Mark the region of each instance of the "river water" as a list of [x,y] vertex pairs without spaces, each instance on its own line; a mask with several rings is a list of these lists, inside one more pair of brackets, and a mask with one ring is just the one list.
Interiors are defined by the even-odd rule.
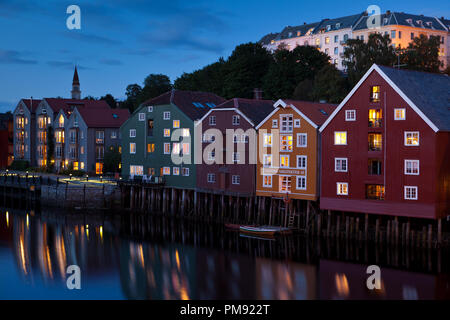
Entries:
[[[0,209],[0,299],[300,299],[450,299],[450,265],[448,261],[448,249],[405,248],[333,239],[310,239],[297,235],[270,240],[244,237],[237,232],[224,230],[223,226],[159,216],[101,213],[70,213],[54,211],[41,212]],[[81,290],[67,289],[67,269],[68,265],[78,265],[81,271]],[[369,290],[366,285],[368,265],[378,265],[381,271],[380,290]]]

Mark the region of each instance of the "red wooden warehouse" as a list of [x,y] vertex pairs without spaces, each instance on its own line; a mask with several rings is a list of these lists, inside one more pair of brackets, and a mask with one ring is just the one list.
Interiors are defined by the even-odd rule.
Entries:
[[436,219],[450,215],[450,78],[444,75],[402,70],[373,65],[323,125],[320,129],[322,133],[321,195],[320,204],[321,209],[338,211]]

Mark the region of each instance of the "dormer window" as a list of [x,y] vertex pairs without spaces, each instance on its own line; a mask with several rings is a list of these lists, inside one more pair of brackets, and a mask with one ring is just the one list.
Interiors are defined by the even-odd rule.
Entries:
[[329,31],[331,30],[331,25],[327,25],[326,30]]
[[299,31],[297,31],[297,37],[300,37],[301,36],[301,32]]
[[417,20],[416,23],[421,26],[423,25],[423,24],[422,20]]
[[339,29],[341,25],[339,24],[341,23],[336,23],[336,29]]
[[384,18],[383,21],[384,24],[386,25],[388,22],[388,18]]
[[42,114],[46,114],[47,113],[45,108],[42,109]]
[[410,24],[412,24],[412,19],[406,19],[406,21]]

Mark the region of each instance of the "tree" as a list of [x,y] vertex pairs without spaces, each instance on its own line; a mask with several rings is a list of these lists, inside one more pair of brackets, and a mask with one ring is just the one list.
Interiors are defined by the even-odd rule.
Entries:
[[54,132],[53,128],[50,124],[47,128],[46,132],[47,138],[47,142],[46,165],[47,171],[50,172],[53,170],[54,166],[54,151],[55,147],[54,136]]
[[406,64],[405,68],[413,70],[428,72],[438,73],[442,64],[439,58],[440,42],[440,38],[435,36],[430,36],[429,38],[421,33],[420,37],[415,37],[413,41],[409,45],[407,49],[402,52],[400,60],[402,64]]
[[89,100],[93,101],[98,100],[98,99],[90,95],[88,96],[87,96],[83,99],[85,100]]
[[347,82],[339,70],[333,65],[326,65],[319,71],[314,80],[314,83],[312,95],[315,101],[325,100],[330,103],[340,103],[345,97],[348,91]]
[[165,75],[161,74],[150,74],[145,78],[144,82],[144,86],[141,93],[139,101],[140,103],[144,102],[149,99],[156,97],[172,89],[172,85],[169,77]]
[[223,74],[224,79],[223,90],[223,96],[227,98],[232,98],[236,97],[245,98],[253,98],[253,90],[256,88],[262,88],[263,83],[263,79],[268,70],[273,59],[270,53],[258,43],[247,43],[237,46],[228,59],[224,67]]
[[136,84],[129,84],[126,89],[126,93],[127,99],[121,104],[121,108],[125,108],[129,109],[131,114],[136,108],[137,108],[140,102],[140,98],[142,93],[142,88],[140,85]]
[[102,100],[106,102],[111,108],[115,108],[117,107],[117,103],[115,98],[110,94],[106,94],[106,95],[101,97],[100,100]]
[[296,86],[292,98],[296,100],[309,101],[313,101],[313,81],[310,79],[306,79],[302,81]]
[[108,172],[113,173],[118,172],[120,171],[119,166],[119,165],[121,161],[121,154],[120,154],[118,146],[111,146],[110,148],[105,151],[104,158],[104,172]]
[[346,45],[344,52],[344,56],[343,65],[347,68],[349,82],[351,86],[354,86],[374,63],[387,66],[392,66],[397,60],[394,49],[391,45],[391,40],[388,35],[383,35],[376,33],[371,33],[366,44],[363,40],[355,39],[348,39]]

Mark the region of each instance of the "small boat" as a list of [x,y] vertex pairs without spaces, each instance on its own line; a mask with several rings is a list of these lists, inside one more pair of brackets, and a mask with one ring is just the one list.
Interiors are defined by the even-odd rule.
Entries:
[[267,237],[267,236],[271,237],[276,235],[287,234],[291,233],[292,231],[291,229],[287,228],[272,226],[248,226],[244,225],[240,226],[240,233],[250,234]]

